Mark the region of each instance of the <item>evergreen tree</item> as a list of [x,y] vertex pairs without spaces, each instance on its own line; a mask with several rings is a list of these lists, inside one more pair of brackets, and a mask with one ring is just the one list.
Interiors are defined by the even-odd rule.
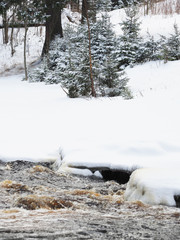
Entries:
[[70,39],[66,52],[65,59],[65,68],[63,74],[62,82],[62,86],[66,88],[68,92],[69,97],[90,96],[91,94],[91,90],[90,69],[89,54],[87,26],[83,24],[78,27],[77,31],[70,30],[72,32],[68,32],[67,35],[71,34]]
[[155,41],[154,37],[152,36],[148,33],[147,32],[147,37],[143,40],[143,44],[141,48],[141,56],[140,58],[141,62],[154,61],[159,60],[160,58],[160,51],[161,51],[160,47],[160,43],[159,41]]
[[174,24],[174,34],[171,34],[169,38],[167,40],[167,46],[168,50],[167,48],[168,54],[168,60],[172,61],[175,60],[179,60],[180,58],[180,32],[178,28],[177,24]]
[[169,60],[168,56],[168,52],[167,37],[162,35],[161,36],[159,41],[160,47],[160,60],[164,60],[164,64],[165,63]]
[[180,32],[178,28],[177,24],[174,24],[174,32],[172,35],[171,33],[169,38],[165,36],[161,35],[160,42],[159,40],[160,48],[160,59],[164,60],[164,62],[178,60],[180,59]]
[[[64,38],[57,38],[51,45],[48,61],[42,64],[43,70],[39,70],[39,78],[37,72],[30,78],[42,79],[47,83],[60,83],[66,93],[70,97],[92,96],[91,75],[90,71],[89,44],[89,33],[86,21],[80,25],[75,30],[71,26],[64,30]],[[118,72],[116,57],[117,41],[111,25],[109,17],[106,11],[96,22],[90,20],[90,34],[92,69],[92,75],[93,77],[95,90],[98,96],[116,96],[121,95],[129,97],[126,90],[127,79],[124,75],[124,72]],[[108,0],[106,5],[103,5],[103,7],[109,8]]]
[[92,50],[94,70],[94,74],[96,81],[97,88],[100,95],[112,96],[121,95],[123,88],[126,84],[127,80],[123,72],[119,73],[118,74],[117,47],[117,39],[112,29],[112,24],[110,23],[110,19],[106,11],[92,28]]
[[127,8],[126,11],[126,19],[122,22],[121,26],[122,26],[123,35],[119,37],[119,58],[118,56],[119,63],[119,67],[125,67],[129,65],[133,66],[136,63],[141,62],[141,53],[142,39],[139,34],[140,28],[140,23],[138,20],[137,13],[137,9],[133,4],[132,6]]

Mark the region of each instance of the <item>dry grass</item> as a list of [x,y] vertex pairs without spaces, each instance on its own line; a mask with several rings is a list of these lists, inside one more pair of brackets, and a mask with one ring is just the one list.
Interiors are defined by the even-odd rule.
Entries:
[[14,213],[18,213],[21,212],[17,209],[6,209],[8,210],[3,210],[3,213],[10,214]]
[[91,190],[81,190],[77,189],[77,190],[72,191],[71,194],[74,195],[80,196],[85,195],[92,197],[92,196],[96,197],[100,197],[102,195],[98,193]]
[[8,180],[4,180],[6,181],[0,182],[0,187],[8,189],[12,189],[18,191],[28,191],[28,186],[24,185],[25,184],[18,183],[14,181]]
[[123,195],[120,196],[118,195],[113,194],[115,195],[103,195],[92,190],[81,190],[77,189],[79,190],[75,190],[71,192],[67,192],[73,195],[80,196],[86,196],[88,198],[94,199],[100,202],[104,202],[118,204],[122,204],[124,202]]
[[149,206],[140,201],[134,201],[136,202],[132,202],[128,203],[128,208],[131,209],[137,210],[140,209],[141,210],[143,208],[147,209]]
[[21,207],[28,210],[34,210],[39,209],[41,208],[50,210],[53,209],[53,210],[65,208],[69,208],[73,206],[73,205],[71,202],[60,199],[56,199],[53,197],[43,196],[33,195],[29,195],[27,196],[18,198],[15,204],[15,207]]
[[53,171],[48,168],[40,165],[36,165],[38,166],[34,166],[30,171],[32,173],[37,173],[48,172],[49,173]]

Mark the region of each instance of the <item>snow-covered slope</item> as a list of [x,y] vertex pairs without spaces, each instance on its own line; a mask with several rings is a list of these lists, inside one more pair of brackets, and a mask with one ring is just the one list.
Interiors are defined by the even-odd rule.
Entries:
[[[150,33],[155,39],[159,39],[160,37],[160,35],[168,36],[169,34],[173,32],[173,26],[175,23],[179,25],[180,23],[180,14],[175,13],[171,15],[163,15],[159,14],[155,15],[143,15],[140,11],[138,15],[139,19],[140,24],[141,23],[140,27],[141,29],[140,33],[143,37],[147,36],[147,33]],[[112,11],[110,15],[111,17],[111,21],[114,26],[114,31],[115,31],[117,35],[122,34],[121,28],[120,24],[126,17],[125,11],[122,9],[120,10],[116,10]]]

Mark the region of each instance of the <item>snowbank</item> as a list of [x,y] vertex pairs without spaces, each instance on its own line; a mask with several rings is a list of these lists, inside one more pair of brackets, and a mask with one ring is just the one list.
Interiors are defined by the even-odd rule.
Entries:
[[176,203],[174,197],[176,195],[180,195],[180,178],[179,169],[161,169],[155,168],[153,169],[139,169],[133,172],[127,185],[127,188],[125,192],[125,199],[129,201],[136,201],[138,200],[143,202],[143,203],[156,205],[160,204],[163,205],[176,206]]

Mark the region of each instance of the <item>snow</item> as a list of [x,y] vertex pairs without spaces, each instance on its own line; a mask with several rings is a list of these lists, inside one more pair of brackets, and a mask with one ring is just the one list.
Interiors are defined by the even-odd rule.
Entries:
[[[141,29],[140,33],[143,37],[147,36],[147,33],[150,33],[154,38],[156,40],[160,38],[160,35],[168,36],[169,34],[173,32],[173,26],[175,23],[178,24],[180,23],[180,14],[174,14],[166,16],[167,15],[147,15],[143,16],[143,15],[140,11],[138,15],[139,17],[139,22],[141,23],[140,27]],[[125,20],[126,16],[125,11],[122,9],[118,10],[116,10],[112,11],[110,15],[111,17],[111,21],[114,26],[114,30],[118,36],[119,35],[122,34],[120,23]]]
[[[13,45],[14,45],[15,52],[13,57],[11,57],[11,47],[9,43],[7,45],[3,44],[2,35],[2,29],[0,29],[0,74],[4,72],[4,70],[16,69],[21,70],[23,69],[22,60],[23,62],[23,49],[24,29],[22,28],[18,29],[14,29],[14,41]],[[41,51],[43,44],[44,40],[45,28],[43,27],[39,27],[35,28],[29,28],[27,36],[27,63],[29,64],[37,60],[41,55]],[[11,34],[9,30],[9,37],[10,35]]]
[[174,196],[179,194],[180,190],[180,187],[179,169],[171,169],[171,173],[168,169],[159,168],[161,169],[155,168],[145,168],[147,169],[142,168],[137,170],[133,172],[127,185],[127,187],[125,193],[125,199],[129,201],[135,201],[138,199],[147,204],[159,204],[163,205],[176,206],[176,202],[175,201]]
[[[60,166],[59,170],[89,176],[94,174],[87,168],[106,167],[113,169],[136,170],[132,175],[127,188],[125,198],[131,201],[138,200],[152,204],[163,204],[174,206],[175,202],[173,196],[180,193],[180,176],[177,172],[180,168],[180,130],[179,126],[180,118],[179,111],[180,97],[179,93],[180,85],[179,79],[180,73],[180,61],[169,62],[165,64],[161,61],[152,62],[126,69],[127,76],[131,79],[128,84],[134,96],[132,100],[125,100],[120,97],[89,99],[84,98],[78,99],[69,99],[59,85],[46,85],[42,83],[28,83],[22,80],[24,74],[0,77],[0,160],[11,161],[19,159],[35,161],[55,161]],[[142,17],[142,33],[146,34],[147,28],[155,37],[159,34],[169,34],[175,21],[180,23],[180,15],[175,14],[165,18],[159,15]],[[17,65],[22,67],[22,44],[17,46],[17,50],[13,58],[10,57],[10,47],[0,44],[0,72]],[[39,57],[44,37],[34,34],[35,29],[30,29],[29,35],[35,41],[30,41],[30,49],[29,62],[35,61]],[[120,11],[115,9],[112,18],[117,33],[121,33],[117,17]],[[95,176],[101,176],[96,171]],[[83,167],[86,169],[77,169]]]

